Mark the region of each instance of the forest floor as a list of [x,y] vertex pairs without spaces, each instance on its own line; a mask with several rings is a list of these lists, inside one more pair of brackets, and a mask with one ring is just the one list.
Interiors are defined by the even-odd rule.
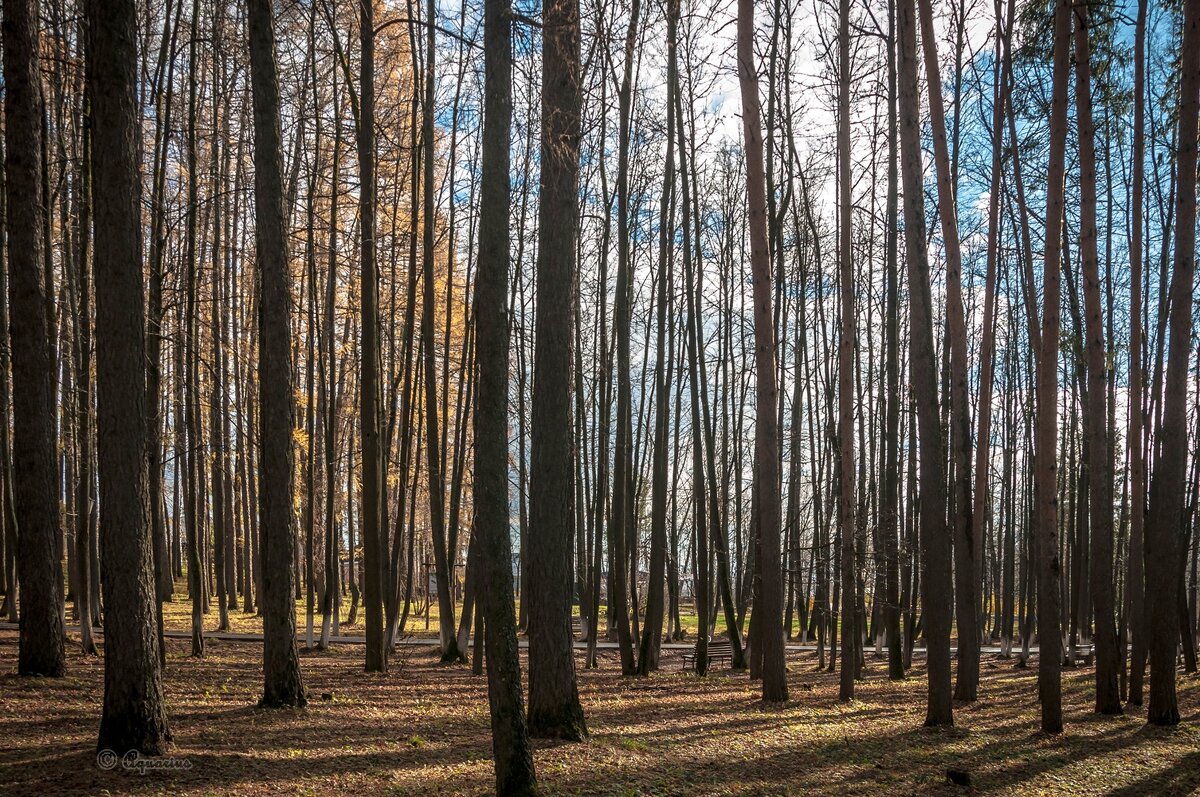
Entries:
[[[1168,795],[1200,792],[1200,679],[1181,675],[1179,685],[1183,724],[1172,731],[1146,727],[1140,714],[1115,718],[1092,715],[1091,668],[1068,669],[1064,674],[1066,731],[1055,738],[1038,732],[1036,669],[1014,669],[1011,661],[985,655],[979,702],[956,705],[956,728],[936,731],[923,728],[925,684],[920,660],[907,681],[888,682],[885,664],[868,655],[867,674],[851,704],[837,701],[837,675],[816,671],[813,654],[788,654],[790,702],[765,706],[745,674],[719,672],[702,679],[682,672],[678,652],[666,655],[661,672],[648,679],[621,678],[615,654],[605,652],[599,670],[585,671],[577,655],[581,695],[591,735],[585,744],[535,743],[538,781],[547,794],[627,795],[856,794],[1073,794]],[[99,767],[95,744],[103,691],[103,660],[69,653],[69,675],[61,679],[16,678],[17,633],[0,630],[0,795],[155,795],[488,794],[493,785],[485,681],[464,665],[438,665],[433,647],[405,647],[386,676],[364,674],[358,645],[301,654],[310,705],[302,711],[268,711],[255,708],[261,689],[260,648],[252,643],[209,641],[205,659],[189,658],[187,640],[170,640],[165,686],[174,745],[169,754],[179,768],[141,773],[118,762],[110,771]],[[947,784],[948,768],[970,773],[971,789]]]

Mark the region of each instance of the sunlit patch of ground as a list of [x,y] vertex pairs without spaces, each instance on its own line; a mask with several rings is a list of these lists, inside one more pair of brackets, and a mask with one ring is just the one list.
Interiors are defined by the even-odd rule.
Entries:
[[[675,652],[664,657],[664,671],[648,679],[623,679],[614,654],[602,655],[599,671],[580,671],[580,689],[592,738],[584,744],[536,743],[538,777],[545,793],[614,795],[869,794],[1187,794],[1200,790],[1200,682],[1192,676],[1179,676],[1183,725],[1173,730],[1147,729],[1140,715],[1113,718],[1093,716],[1090,668],[1065,673],[1066,732],[1057,738],[1039,733],[1035,670],[1014,670],[1010,662],[986,656],[978,703],[956,706],[956,729],[923,730],[925,684],[920,666],[905,683],[888,682],[884,663],[872,660],[851,704],[837,702],[837,675],[816,672],[813,655],[789,654],[790,703],[766,707],[744,674],[718,673],[703,679],[680,672],[681,661]],[[103,662],[70,653],[68,677],[56,680],[16,678],[16,632],[0,630],[0,795],[109,794],[267,795],[272,794],[487,794],[493,789],[485,680],[465,666],[437,665],[433,647],[404,648],[387,675],[363,674],[360,645],[301,655],[311,705],[304,711],[262,711],[254,707],[261,690],[260,649],[256,644],[210,641],[204,660],[190,659],[187,640],[170,640],[166,690],[175,743],[171,756],[188,760],[190,768],[161,772],[104,771],[96,765],[95,740],[103,688]],[[972,791],[946,783],[947,768],[970,772]]]

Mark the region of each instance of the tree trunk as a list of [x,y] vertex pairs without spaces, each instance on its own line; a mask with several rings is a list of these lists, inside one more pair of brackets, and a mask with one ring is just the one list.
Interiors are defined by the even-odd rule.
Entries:
[[853,699],[856,662],[856,635],[849,630],[856,624],[857,599],[855,558],[854,407],[854,349],[857,337],[854,292],[851,161],[850,144],[850,0],[839,0],[838,134],[839,246],[839,314],[837,454],[837,512],[839,532],[839,556],[841,591],[842,642],[839,699],[845,701]]
[[916,11],[914,0],[897,0],[899,122],[901,169],[903,185],[906,253],[910,298],[910,375],[920,440],[920,538],[924,569],[921,584],[928,676],[927,726],[953,725],[949,640],[951,621],[950,591],[951,587],[950,530],[947,526],[944,450],[938,408],[937,368],[934,350],[932,305],[923,202],[919,96],[917,76]]
[[643,627],[638,660],[638,673],[643,676],[658,668],[664,611],[664,586],[667,552],[668,465],[671,370],[668,334],[672,271],[671,266],[673,227],[674,139],[673,130],[675,123],[673,95],[677,79],[677,26],[680,9],[679,0],[672,0],[667,7],[667,45],[668,51],[666,153],[661,201],[660,206],[656,360],[654,373],[656,399],[653,447],[650,553],[645,623]]
[[485,98],[480,207],[479,254],[475,287],[475,314],[478,378],[474,422],[475,463],[474,468],[475,536],[480,549],[479,614],[484,626],[497,794],[535,794],[536,780],[524,713],[513,595],[508,464],[508,403],[509,323],[505,299],[509,271],[510,145],[512,106],[510,0],[488,0],[485,6]]
[[1144,320],[1142,287],[1144,162],[1145,156],[1145,63],[1147,0],[1138,0],[1134,48],[1134,119],[1131,140],[1131,233],[1128,247],[1130,268],[1129,332],[1129,423],[1127,437],[1129,453],[1130,531],[1126,580],[1130,636],[1130,669],[1128,685],[1128,702],[1136,706],[1142,705],[1146,655],[1144,527],[1146,509],[1145,470],[1145,453],[1143,448],[1144,400],[1143,337]]
[[146,447],[149,416],[145,388],[145,339],[141,225],[140,126],[137,107],[136,5],[132,0],[116,2],[88,2],[88,79],[95,150],[94,169],[98,195],[105,198],[95,206],[97,416],[102,582],[105,612],[105,693],[97,748],[122,755],[131,750],[150,755],[162,754],[170,740],[161,681],[156,616],[156,590],[149,520]]
[[1108,373],[1101,302],[1096,220],[1097,216],[1095,130],[1092,114],[1090,16],[1085,5],[1075,9],[1076,116],[1079,140],[1080,177],[1080,245],[1085,313],[1087,371],[1085,423],[1089,458],[1085,465],[1088,474],[1090,519],[1090,583],[1094,617],[1094,646],[1096,667],[1095,710],[1103,714],[1121,714],[1118,684],[1118,654],[1113,587],[1113,500],[1107,429],[1106,385]]
[[630,21],[625,38],[623,73],[619,93],[618,171],[617,178],[617,234],[618,264],[615,290],[613,327],[616,341],[617,374],[616,378],[617,408],[612,488],[612,506],[609,529],[615,561],[612,571],[612,602],[623,674],[633,674],[635,670],[627,595],[635,585],[627,581],[631,561],[636,561],[636,553],[628,544],[632,530],[633,505],[632,409],[630,365],[631,310],[633,286],[631,256],[629,196],[629,152],[631,131],[632,81],[640,4],[639,0],[631,0]]
[[579,219],[579,152],[581,127],[579,0],[551,0],[543,9],[543,85],[539,229],[536,288],[534,378],[533,383],[529,573],[529,733],[535,737],[581,741],[587,733],[576,682],[570,616],[572,580],[571,553],[574,538],[571,475],[573,448],[571,413],[571,337]]
[[756,518],[762,566],[761,596],[755,612],[760,616],[761,638],[753,642],[761,648],[763,666],[763,701],[786,701],[788,697],[782,626],[782,578],[780,552],[779,430],[777,416],[778,393],[771,271],[768,245],[763,147],[757,73],[753,50],[754,0],[738,0],[737,54],[746,160],[746,180],[748,199],[748,221],[751,245],[751,269],[754,297],[754,324],[756,389],[755,444],[757,512]]
[[1053,67],[1049,153],[1046,196],[1047,204],[1043,270],[1043,303],[1040,351],[1037,360],[1037,419],[1035,437],[1035,532],[1038,542],[1038,600],[1037,627],[1040,653],[1038,671],[1042,731],[1058,734],[1062,729],[1062,716],[1060,608],[1060,557],[1057,483],[1058,391],[1058,352],[1060,344],[1060,264],[1064,203],[1064,157],[1067,129],[1067,94],[1070,68],[1071,6],[1069,0],[1057,0],[1054,22]]
[[1174,725],[1180,721],[1175,682],[1179,632],[1179,573],[1185,538],[1183,529],[1188,449],[1187,420],[1187,382],[1192,330],[1192,310],[1195,257],[1197,138],[1200,115],[1200,0],[1187,0],[1184,5],[1180,74],[1180,87],[1175,220],[1176,238],[1170,294],[1169,337],[1161,420],[1156,433],[1160,442],[1152,471],[1145,535],[1146,584],[1155,583],[1155,588],[1146,591],[1146,614],[1150,668],[1149,724]]
[[20,595],[18,674],[58,677],[65,674],[62,579],[59,544],[60,535],[55,446],[54,359],[51,350],[51,319],[46,312],[51,290],[44,267],[44,210],[41,200],[42,168],[42,107],[39,84],[39,0],[5,0],[3,14],[7,215],[22,221],[8,228],[10,336],[13,395],[13,430],[12,441],[14,510],[19,523],[17,561]]
[[279,85],[277,76],[272,11],[269,0],[250,0],[248,19],[254,118],[254,141],[256,250],[260,284],[259,307],[260,497],[263,586],[260,602],[263,610],[264,646],[264,694],[260,704],[267,707],[304,707],[306,700],[295,641],[296,627],[294,593],[296,581],[293,559],[296,538],[292,510],[294,494],[293,441],[296,402],[293,391],[291,301],[283,192]]
[[[971,516],[971,490],[969,453],[971,441],[966,328],[961,290],[961,260],[956,201],[956,146],[953,164],[948,144],[931,0],[918,0],[922,46],[930,104],[930,116],[938,194],[938,207],[946,265],[946,285],[945,304],[949,359],[950,444],[951,467],[950,500],[954,563],[955,620],[957,629],[957,673],[954,698],[971,702],[976,699],[979,679],[980,636],[978,629],[979,607],[977,576],[977,558],[981,556],[982,538],[976,539]],[[956,129],[960,116],[955,114]]]

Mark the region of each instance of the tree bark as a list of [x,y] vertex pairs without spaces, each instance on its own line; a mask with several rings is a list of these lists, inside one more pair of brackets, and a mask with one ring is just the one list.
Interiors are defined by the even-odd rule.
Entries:
[[1085,465],[1088,474],[1090,521],[1090,584],[1094,616],[1094,647],[1096,667],[1095,711],[1104,714],[1121,714],[1121,706],[1118,685],[1118,652],[1113,587],[1113,494],[1106,404],[1108,368],[1106,361],[1104,322],[1102,315],[1096,221],[1097,217],[1095,127],[1092,114],[1090,16],[1086,5],[1075,8],[1075,89],[1080,168],[1080,248],[1084,297],[1087,370],[1085,417],[1088,459]]
[[13,413],[12,455],[14,506],[18,524],[17,574],[20,590],[18,674],[57,677],[65,674],[62,580],[55,438],[54,360],[51,349],[52,321],[46,310],[52,290],[44,264],[42,185],[42,107],[38,58],[39,40],[39,0],[6,0],[3,11],[7,216],[22,221],[8,228],[10,335]]
[[854,291],[853,244],[853,217],[850,140],[850,0],[839,0],[839,46],[838,132],[839,248],[839,314],[837,454],[838,492],[839,557],[842,606],[842,663],[839,682],[839,700],[853,700],[857,658],[857,635],[849,630],[856,626],[857,598],[855,555],[854,406],[855,347],[857,338]]
[[256,252],[259,271],[259,370],[261,539],[263,570],[262,606],[264,635],[264,694],[260,704],[266,707],[304,707],[306,700],[295,641],[296,624],[294,594],[297,575],[294,569],[295,529],[293,505],[295,398],[293,389],[291,304],[282,173],[280,104],[271,0],[248,0],[248,15],[254,126]]
[[931,0],[918,0],[922,46],[928,91],[938,199],[938,207],[946,265],[946,286],[945,307],[949,356],[950,450],[950,500],[954,563],[955,620],[957,631],[957,673],[954,698],[966,701],[975,701],[978,689],[980,648],[977,558],[981,556],[982,538],[976,538],[972,520],[970,468],[969,456],[971,441],[966,328],[961,289],[962,262],[957,220],[956,189],[957,145],[954,151],[954,163],[948,145]]
[[1159,443],[1152,470],[1148,511],[1145,527],[1145,582],[1156,587],[1146,591],[1146,614],[1150,668],[1148,723],[1158,725],[1176,725],[1180,719],[1176,691],[1176,662],[1179,638],[1179,577],[1185,537],[1183,529],[1188,449],[1187,420],[1187,380],[1191,345],[1195,249],[1197,141],[1200,116],[1200,0],[1187,0],[1184,5],[1180,71],[1179,122],[1176,163],[1175,227],[1176,231],[1173,271],[1170,287],[1169,337],[1161,420],[1157,430]]
[[580,28],[578,0],[550,0],[543,9],[543,85],[539,227],[537,263],[530,484],[531,488],[529,570],[529,731],[533,737],[580,741],[588,734],[576,684],[570,616],[571,609],[573,525],[571,470],[574,446],[571,418],[571,337],[579,220],[579,150],[581,133]]
[[141,224],[140,125],[137,102],[137,10],[134,0],[88,2],[88,83],[94,129],[95,181],[103,200],[95,206],[96,333],[98,465],[100,484],[100,546],[105,617],[105,692],[97,749],[124,754],[131,750],[150,755],[163,753],[170,739],[161,681],[156,616],[156,592],[149,518],[146,445],[149,417],[145,387],[145,327]]
[[919,95],[917,75],[916,15],[915,0],[897,0],[899,124],[906,253],[910,298],[910,376],[920,441],[920,467],[919,522],[923,572],[921,576],[924,633],[927,650],[928,688],[926,726],[953,725],[950,641],[950,606],[951,572],[950,530],[947,525],[944,448],[938,406],[937,367],[934,349],[932,305],[923,198]]
[[474,421],[475,464],[474,468],[475,534],[480,553],[479,619],[483,619],[497,794],[535,794],[536,780],[524,713],[513,595],[508,462],[508,420],[509,321],[505,301],[509,271],[510,147],[512,107],[511,6],[509,0],[487,0],[485,7],[485,95],[480,208],[479,252],[475,288],[475,315],[478,377]]
[[1058,354],[1060,343],[1061,250],[1064,204],[1064,159],[1067,129],[1067,96],[1070,66],[1071,22],[1070,0],[1057,0],[1054,19],[1053,66],[1049,151],[1046,196],[1047,205],[1043,268],[1043,307],[1036,381],[1037,415],[1035,438],[1035,532],[1038,542],[1037,628],[1040,651],[1038,673],[1042,731],[1053,734],[1062,732],[1062,691],[1061,687],[1062,643],[1060,631],[1060,584],[1061,570],[1058,517],[1057,462],[1058,420]]
[[1144,526],[1146,509],[1145,454],[1143,446],[1144,408],[1143,330],[1144,322],[1142,286],[1145,134],[1145,64],[1147,0],[1139,0],[1135,26],[1134,61],[1134,118],[1131,142],[1131,232],[1128,249],[1130,266],[1129,334],[1129,424],[1127,436],[1129,452],[1130,532],[1126,579],[1130,636],[1130,669],[1128,685],[1128,702],[1136,706],[1142,705],[1146,657]]
[[757,511],[756,517],[762,567],[761,596],[755,610],[760,616],[761,639],[754,640],[754,644],[761,647],[763,666],[763,701],[783,702],[788,699],[782,624],[782,576],[780,554],[779,432],[777,414],[778,393],[772,288],[767,225],[763,146],[757,72],[753,51],[754,19],[754,0],[739,0],[737,22],[737,54],[746,160],[746,177],[754,305],[754,322],[756,393],[755,443]]

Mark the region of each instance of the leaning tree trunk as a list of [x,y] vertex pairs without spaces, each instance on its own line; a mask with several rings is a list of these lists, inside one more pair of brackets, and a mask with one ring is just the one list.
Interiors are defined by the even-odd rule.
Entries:
[[268,707],[303,707],[306,702],[295,639],[294,567],[295,531],[292,512],[293,496],[293,443],[295,399],[292,387],[291,302],[283,194],[279,84],[277,74],[271,4],[269,0],[250,0],[248,17],[254,120],[254,145],[256,248],[260,285],[259,306],[260,500],[263,579],[261,601],[264,632],[264,693],[261,704]]
[[975,536],[972,520],[969,450],[971,441],[968,390],[967,336],[961,289],[962,262],[957,221],[956,192],[956,165],[952,163],[948,144],[931,0],[917,0],[920,12],[921,41],[926,72],[937,187],[938,207],[946,265],[945,284],[945,308],[950,382],[947,388],[950,406],[951,517],[954,560],[955,619],[957,631],[957,675],[954,698],[971,702],[977,698],[980,659],[979,604],[977,577],[978,559],[982,554],[982,538]]
[[676,34],[679,11],[679,0],[672,0],[667,7],[667,137],[663,184],[660,206],[659,255],[656,319],[657,327],[655,378],[655,421],[652,444],[651,529],[646,612],[638,658],[638,674],[644,676],[658,668],[664,611],[664,593],[667,551],[668,464],[671,368],[667,361],[670,356],[667,332],[670,308],[668,287],[672,273],[670,264],[673,215],[673,192],[675,160],[673,131],[675,126],[673,95],[677,74]]

